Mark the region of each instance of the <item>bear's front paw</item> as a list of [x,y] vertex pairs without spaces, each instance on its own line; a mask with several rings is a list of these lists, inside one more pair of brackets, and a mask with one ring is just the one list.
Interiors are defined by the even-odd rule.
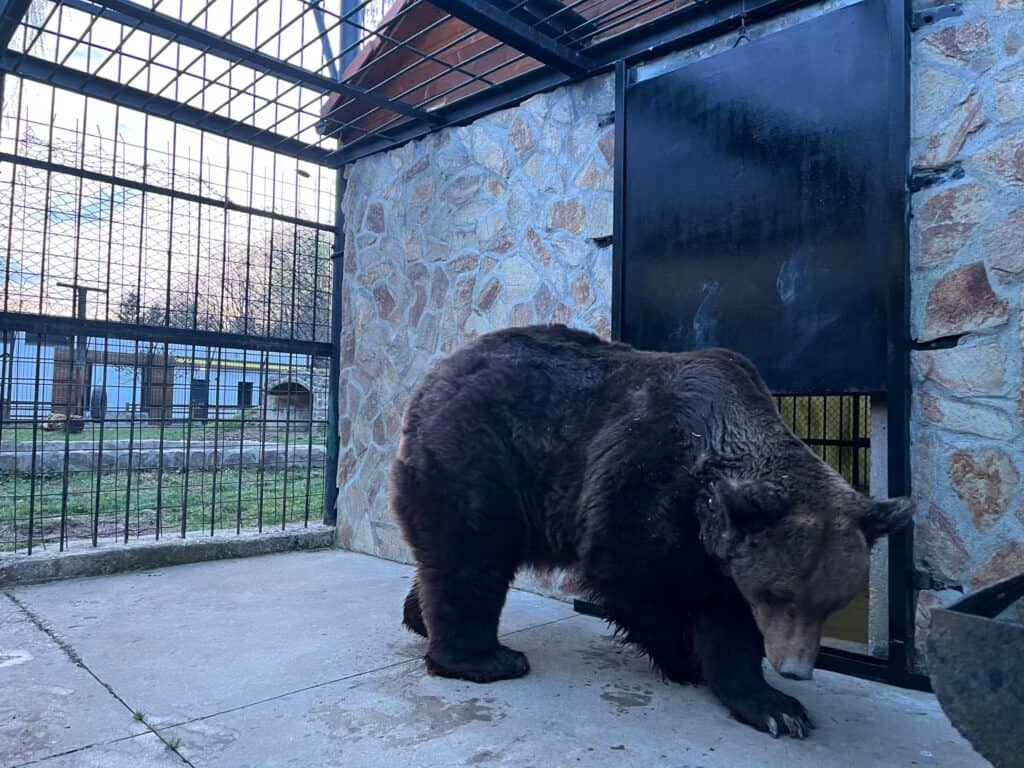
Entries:
[[778,738],[783,733],[802,740],[808,736],[814,725],[802,704],[796,699],[770,687],[766,687],[755,694],[737,701],[728,702],[729,708],[737,719],[759,730],[771,734],[773,738]]
[[528,673],[530,668],[525,654],[499,644],[494,650],[488,653],[460,657],[435,650],[429,650],[425,658],[428,673],[437,676],[462,679],[479,683],[487,683],[521,677]]

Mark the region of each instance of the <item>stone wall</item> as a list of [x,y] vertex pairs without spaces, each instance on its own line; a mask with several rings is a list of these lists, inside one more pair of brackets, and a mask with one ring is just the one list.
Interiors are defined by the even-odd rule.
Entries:
[[[467,341],[490,330],[539,322],[560,322],[610,336],[611,269],[612,197],[613,127],[608,118],[614,107],[613,78],[607,76],[533,97],[516,108],[489,115],[467,127],[444,130],[397,149],[362,160],[349,169],[344,206],[346,233],[343,318],[339,488],[339,541],[344,547],[405,561],[409,555],[387,508],[387,476],[397,443],[401,417],[411,390],[432,364]],[[531,585],[543,592],[557,587],[561,575],[548,575]]]
[[[614,79],[608,75],[530,98],[518,107],[489,115],[466,127],[444,130],[397,149],[361,160],[347,169],[347,190],[343,202],[346,224],[340,419],[338,542],[344,547],[406,562],[410,558],[387,506],[387,474],[395,448],[401,415],[412,389],[431,365],[465,341],[490,330],[535,322],[560,322],[610,336],[611,300],[611,248],[602,240],[612,235],[614,128],[610,120],[614,107]],[[731,33],[645,65],[647,75],[732,49],[737,36]],[[848,4],[852,0],[828,0],[748,28],[751,40]],[[545,594],[568,596],[574,588],[566,573],[523,574],[517,584]]]
[[[1024,444],[1022,438],[1024,395],[1021,373],[1024,320],[1021,309],[1024,280],[1024,2],[1020,0],[966,0],[963,15],[922,28],[912,36],[912,162],[915,173],[937,172],[938,182],[912,196],[912,338],[920,344],[939,347],[912,352],[912,462],[914,494],[920,501],[916,540],[918,563],[941,582],[971,591],[1024,568]],[[933,590],[919,594],[919,642],[924,640],[928,609],[959,596],[954,590]]]

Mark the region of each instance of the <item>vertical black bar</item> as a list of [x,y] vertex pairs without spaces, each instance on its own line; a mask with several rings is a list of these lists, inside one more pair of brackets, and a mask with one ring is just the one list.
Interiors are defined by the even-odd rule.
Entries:
[[280,478],[282,485],[281,522],[281,530],[285,529],[287,524],[290,492],[289,481],[289,475],[290,463],[289,450],[291,446],[291,425],[296,412],[295,404],[298,397],[296,386],[297,384],[294,372],[294,355],[287,355],[287,405],[284,420],[284,441],[282,446],[279,432],[274,436],[278,446],[278,457],[284,456],[283,469],[279,478],[275,475],[275,488]]
[[623,305],[624,275],[624,261],[626,240],[625,221],[625,153],[627,124],[625,103],[626,89],[628,85],[628,69],[625,61],[620,60],[615,65],[615,99],[613,193],[613,220],[611,330],[612,339],[617,341],[622,340],[624,309]]
[[[98,429],[98,441],[94,461],[95,476],[91,538],[93,547],[98,545],[100,510],[103,470],[103,444],[107,414],[104,406]],[[103,340],[101,387],[105,397],[107,389],[109,338],[105,336]],[[92,414],[94,420],[96,415]]]
[[[270,224],[269,241],[269,256],[267,266],[267,306],[265,332],[266,336],[279,335],[280,315],[277,308],[279,304],[275,289],[275,259],[279,251],[277,222],[272,220]],[[261,517],[260,530],[262,531],[262,518],[266,496],[266,485],[268,481],[265,465],[266,427],[269,419],[264,419],[263,447],[261,451],[260,472],[260,511]],[[271,209],[277,210],[278,180],[278,157],[275,153],[271,159]],[[269,355],[264,354],[264,367],[269,381],[271,363]],[[277,423],[279,419],[275,418],[272,432],[276,442],[279,427]],[[276,492],[278,475],[276,468],[271,478]],[[277,43],[280,51],[281,40],[278,35]],[[275,119],[277,116],[277,102],[275,102]],[[279,82],[276,87],[276,92],[279,93]],[[269,409],[264,412],[269,414]]]
[[[315,424],[314,415],[316,411],[316,357],[307,356],[307,373],[310,384],[310,408],[307,428],[306,459],[305,463],[303,527],[308,527],[311,502],[313,443]],[[315,233],[314,252],[315,259],[319,257],[318,243],[319,233]]]
[[358,42],[362,33],[361,29],[363,17],[363,10],[360,6],[359,0],[342,0],[342,10],[341,71],[345,69],[358,53]]
[[[129,417],[129,428],[126,479],[126,488],[124,521],[125,527],[123,540],[126,545],[129,541],[131,502],[135,447],[135,431],[136,415],[141,409],[142,393],[146,385],[145,376],[141,375],[142,367],[140,366],[139,347],[142,342],[135,340],[133,345],[132,394],[132,405]],[[140,228],[140,272],[144,250],[144,246],[141,240],[144,229]],[[139,381],[139,387],[134,383]]]
[[[218,347],[217,355],[216,384],[214,391],[213,422],[213,444],[211,478],[211,514],[210,535],[215,536],[217,513],[217,499],[218,465],[221,459],[220,452],[220,423],[222,416],[222,407],[220,399],[224,367],[223,358],[223,347]],[[211,376],[207,380],[207,386],[209,387]],[[207,360],[210,357],[208,352]]]
[[183,469],[181,512],[181,526],[180,533],[182,539],[186,538],[187,534],[189,500],[193,423],[193,411],[191,399],[191,380],[194,375],[194,365],[197,358],[197,346],[193,343],[190,348],[190,355],[188,364],[186,368],[186,376],[189,383],[185,415],[185,447]]
[[[33,531],[35,516],[36,489],[39,453],[39,394],[41,375],[41,353],[45,339],[41,335],[36,346],[36,352],[33,403],[32,426],[32,440],[30,470],[29,510],[28,527],[28,537],[27,552],[31,556],[33,547]],[[51,401],[52,399],[52,383],[51,385]]]
[[[9,376],[13,377],[15,361],[13,355],[18,336],[17,332],[11,334],[5,329],[0,336],[0,448],[3,444],[4,429],[11,406],[11,388],[8,384]],[[15,461],[11,474],[12,485],[10,502],[12,512],[11,527],[14,551],[17,551],[17,504],[16,489],[14,485],[17,475],[16,467],[17,451],[17,431],[12,445]],[[3,102],[3,79],[0,75],[0,106]],[[14,340],[13,344],[9,348],[9,342],[12,335]],[[1,481],[5,473],[0,473]],[[0,544],[3,544],[2,538]]]
[[[41,352],[42,344],[37,345],[33,421],[32,472],[30,491],[30,517],[28,554],[32,554],[32,526],[36,495],[36,483],[40,484],[40,540],[45,549],[45,480],[37,479],[38,455],[40,448],[38,443],[39,417],[39,389],[41,373]],[[44,196],[44,212],[41,243],[40,266],[39,312],[43,313],[46,306],[47,274],[47,256],[50,236],[51,208],[51,197],[53,190],[53,173],[47,170]],[[51,119],[47,141],[47,160],[53,162],[54,126]],[[51,89],[49,114],[54,116],[56,109],[56,89]],[[56,356],[52,353],[52,373],[56,370]],[[51,408],[53,399],[53,386],[51,382]]]
[[[245,459],[244,453],[246,425],[246,412],[251,406],[251,391],[248,400],[244,402],[240,396],[238,401],[240,420],[238,446],[238,461],[236,507],[236,534],[240,534],[242,527],[242,482]],[[240,380],[243,386],[247,379],[248,350],[242,350],[242,362]]]
[[864,483],[861,474],[861,453],[860,440],[862,437],[860,414],[861,396],[855,395],[852,399],[852,436],[854,443],[854,448],[852,458],[852,472],[856,487],[860,489],[868,489],[870,484]]
[[[234,329],[225,327],[224,313],[227,281],[235,279],[233,275],[228,276],[228,253],[230,212],[227,206],[231,180],[230,174],[232,141],[225,139],[224,184],[225,205],[220,212],[222,219],[222,229],[219,306],[222,312],[217,326],[221,332]],[[227,438],[223,436],[223,407],[221,396],[225,369],[223,359],[224,347],[218,347],[217,385],[215,390],[214,453],[212,508],[216,511],[218,472],[218,464],[222,465],[219,482],[224,485],[227,478],[227,465],[223,463],[218,438],[218,431],[225,442],[225,452]],[[228,69],[228,86],[230,91],[235,69]],[[225,508],[226,489],[222,490],[221,508]],[[232,3],[230,12],[232,23],[234,20],[234,4]],[[241,456],[238,469],[241,470]]]
[[[908,249],[909,197],[908,193],[910,109],[909,98],[909,56],[910,0],[885,0],[890,39],[890,88],[889,162],[885,182],[889,195],[885,208],[893,217],[886,223],[890,257],[889,268],[889,316],[887,394],[888,448],[888,495],[893,496],[908,494],[910,489],[909,444],[909,421],[910,405],[908,348],[909,318],[909,266]],[[889,625],[888,658],[890,674],[898,680],[908,674],[914,629],[913,556],[913,531],[908,529],[889,537]]]
[[[844,404],[847,398],[843,395],[839,395],[837,398],[839,410],[837,437],[840,441],[851,440],[855,437],[846,427]],[[847,451],[845,445],[841,445],[837,447],[838,463],[838,468],[841,475],[843,472]],[[851,472],[852,482],[850,484],[857,488],[858,479],[855,472]]]
[[[166,401],[168,390],[167,384],[169,372],[170,349],[168,342],[164,342],[162,346],[161,378],[159,384],[159,402],[158,406],[159,422],[157,479],[155,521],[155,539],[159,540],[162,534],[163,518],[163,496],[166,424],[169,416],[168,405]],[[173,239],[173,229],[168,237]]]
[[345,171],[344,166],[336,171],[335,206],[335,224],[334,245],[331,256],[332,268],[331,332],[330,339],[332,349],[329,370],[327,436],[324,487],[324,524],[334,526],[337,521],[338,486],[337,481],[340,441],[338,429],[340,394],[340,367],[343,293],[342,286],[344,267],[345,219],[342,206],[346,186]]
[[[260,437],[260,459],[256,470],[257,480],[256,484],[257,502],[257,528],[259,532],[263,532],[266,473],[265,469],[268,417],[269,417],[268,398],[269,368],[268,351],[260,350],[260,382],[261,402]],[[268,299],[268,314],[270,303]]]
[[805,411],[805,439],[809,439],[813,438],[813,425],[812,406],[813,396],[807,396],[802,398],[806,406]]
[[[155,519],[155,540],[159,540],[162,534],[163,520],[163,498],[166,422],[173,417],[173,380],[170,389],[170,403],[167,403],[170,354],[170,345],[165,341],[163,345],[163,357],[161,370],[159,414],[160,418],[158,444],[159,448],[158,460]],[[175,206],[176,198],[173,193],[177,172],[177,124],[172,128],[170,168],[168,183],[168,232],[166,269],[165,302],[165,317],[169,315],[171,288],[173,278],[175,219]],[[180,45],[178,55],[180,61]]]
[[[103,340],[101,384],[103,395],[102,415],[99,423],[96,452],[94,462],[95,475],[92,523],[92,546],[98,545],[102,493],[104,440],[108,416],[106,402],[110,338],[104,335]],[[104,319],[110,321],[110,304],[113,292],[111,282],[113,258],[114,206],[116,195],[116,187],[112,180],[109,188],[110,200],[108,211],[105,269],[106,282]],[[116,127],[120,122],[120,106],[114,110],[115,128],[113,136],[112,163],[110,171],[112,177],[117,177],[118,149],[118,133]],[[125,245],[123,226],[125,215],[122,211],[121,246]],[[115,446],[118,432],[117,421],[114,422]],[[116,477],[117,452],[115,448],[114,472]],[[137,311],[141,308],[141,296],[135,306]],[[120,75],[122,66],[119,59],[118,70]],[[141,321],[136,314],[135,322]]]
[[821,437],[823,441],[822,450],[822,457],[827,463],[832,454],[830,447],[823,442],[830,438],[828,415],[828,409],[829,397],[824,395],[821,399],[822,409],[822,422]]
[[[245,265],[242,304],[242,332],[247,335],[251,332],[250,326],[251,308],[252,240],[252,224],[253,216],[251,212],[246,215]],[[240,534],[242,526],[242,491],[244,472],[244,448],[246,432],[246,409],[241,409],[241,418],[237,498],[236,533]],[[251,210],[254,204],[255,182],[255,147],[249,146],[250,158],[248,180],[248,205]],[[242,381],[246,380],[249,355],[248,350],[243,350]],[[259,380],[259,371],[257,371],[257,380]],[[248,406],[252,408],[252,401]]]
[[[7,219],[6,253],[9,260],[10,259],[13,247],[15,200],[17,185],[18,167],[11,165],[10,200]],[[16,155],[21,128],[22,98],[23,85],[19,80],[18,96],[16,105],[14,134],[12,138],[14,151]],[[8,267],[4,272],[3,302],[2,307],[6,312],[9,307],[11,274],[13,270]],[[0,73],[0,110],[2,110],[3,100],[6,93],[6,77],[5,73]],[[0,128],[2,128],[2,115],[0,115]]]

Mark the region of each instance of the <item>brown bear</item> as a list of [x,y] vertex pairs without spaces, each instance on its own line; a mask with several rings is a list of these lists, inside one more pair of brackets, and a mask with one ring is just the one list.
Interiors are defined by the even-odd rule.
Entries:
[[762,657],[789,679],[811,678],[825,618],[851,600],[865,579],[872,543],[911,520],[909,499],[873,500],[856,492],[787,428],[754,364],[739,354],[722,348],[688,353],[646,353],[562,325],[507,329],[479,337],[435,366],[409,400],[392,474],[391,506],[416,559],[417,577],[405,602],[404,624],[428,639],[426,666],[432,674],[481,682],[520,677],[530,670],[525,655],[498,643],[497,625],[510,583],[522,565],[577,568],[587,596],[599,605],[625,641],[643,649],[665,677],[676,682],[706,683],[736,718],[760,730],[803,738],[813,726],[801,704],[764,681]]

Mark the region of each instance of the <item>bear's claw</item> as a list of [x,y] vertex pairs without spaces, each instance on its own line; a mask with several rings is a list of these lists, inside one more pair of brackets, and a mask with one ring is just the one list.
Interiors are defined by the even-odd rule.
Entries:
[[807,738],[815,726],[802,705],[798,700],[767,686],[765,691],[734,701],[730,708],[737,719],[769,734],[774,738],[778,738],[782,735],[788,735],[797,739]]
[[783,714],[783,720],[790,734],[796,738],[801,739],[805,738],[809,735],[809,731],[815,727],[809,717],[805,713],[801,716],[793,717],[787,714]]

